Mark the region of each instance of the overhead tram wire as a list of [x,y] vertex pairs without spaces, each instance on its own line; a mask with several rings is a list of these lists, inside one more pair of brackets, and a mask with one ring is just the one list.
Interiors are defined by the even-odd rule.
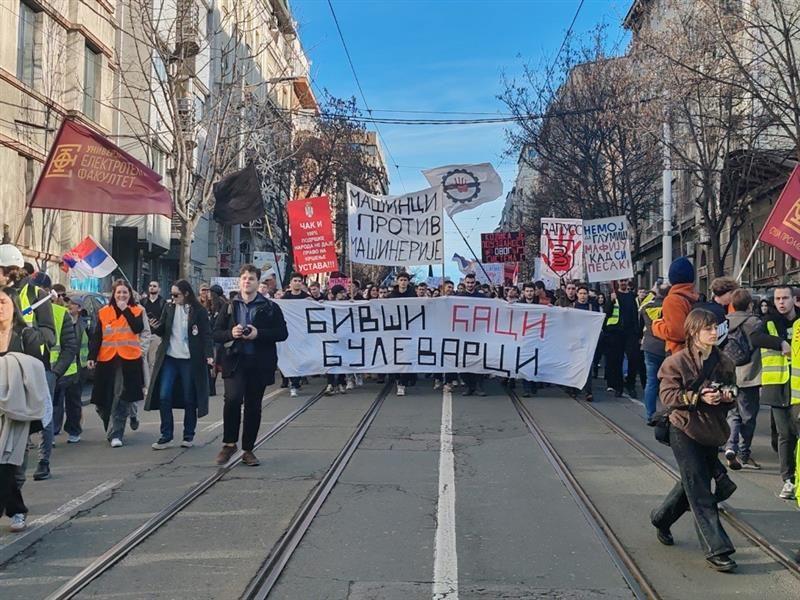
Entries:
[[[372,118],[372,111],[366,99],[366,97],[358,76],[335,11],[331,0],[327,0],[328,4],[350,67],[363,102],[368,113]],[[407,191],[397,162],[392,154],[385,137],[378,126],[379,121],[375,120],[370,122],[375,125],[375,128],[377,133],[383,141],[387,153],[395,168],[404,193]]]

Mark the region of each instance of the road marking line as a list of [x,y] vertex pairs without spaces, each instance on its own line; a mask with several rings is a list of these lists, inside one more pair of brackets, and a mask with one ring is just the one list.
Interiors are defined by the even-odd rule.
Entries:
[[439,493],[437,511],[437,524],[434,555],[433,600],[458,600],[458,570],[456,545],[454,459],[452,439],[452,392],[444,391],[443,398],[440,440],[439,483]]
[[[223,425],[224,421],[223,420],[219,420],[208,425],[200,431],[205,432],[209,432]],[[276,396],[282,392],[286,388],[280,388],[265,395],[262,400],[270,399]]]
[[12,544],[19,544],[20,541],[33,535],[41,528],[52,522],[73,512],[83,505],[89,502],[98,496],[108,492],[122,484],[123,480],[120,479],[116,480],[109,480],[88,491],[84,494],[69,501],[48,514],[29,522],[28,526],[24,532],[13,536],[13,539],[6,544],[0,545],[0,551]]

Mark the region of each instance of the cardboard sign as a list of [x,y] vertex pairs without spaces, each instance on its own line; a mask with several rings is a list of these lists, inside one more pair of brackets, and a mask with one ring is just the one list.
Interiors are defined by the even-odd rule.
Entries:
[[621,216],[583,221],[584,233],[584,254],[589,282],[604,282],[633,278],[633,268],[630,244],[630,226],[625,216]]
[[521,232],[505,232],[481,233],[482,263],[524,262],[525,238],[525,233]]

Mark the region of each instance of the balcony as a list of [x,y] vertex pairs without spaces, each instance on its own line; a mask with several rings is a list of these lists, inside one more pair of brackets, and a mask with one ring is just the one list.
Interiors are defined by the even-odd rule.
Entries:
[[196,0],[178,0],[177,6],[176,27],[176,49],[175,54],[184,58],[196,56],[200,51],[200,41],[199,10]]

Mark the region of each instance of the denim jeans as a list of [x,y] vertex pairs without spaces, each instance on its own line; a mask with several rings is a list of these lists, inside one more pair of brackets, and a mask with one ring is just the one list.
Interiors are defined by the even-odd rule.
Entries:
[[161,437],[167,440],[172,440],[174,432],[174,423],[172,411],[173,401],[173,392],[176,382],[179,381],[181,390],[184,409],[183,432],[183,440],[190,440],[194,438],[197,421],[197,409],[192,376],[191,359],[178,359],[167,355],[164,359],[160,376],[159,398],[161,423]]
[[646,420],[650,419],[657,409],[657,405],[659,392],[659,382],[657,374],[665,358],[657,354],[645,351],[644,354],[644,364],[646,372],[646,382],[643,399],[644,403]]
[[711,484],[718,461],[716,446],[703,446],[689,437],[678,428],[670,426],[670,443],[680,471],[681,479],[669,493],[663,503],[653,514],[653,525],[662,529],[668,529],[686,512],[691,509],[695,520],[696,529],[701,546],[704,550],[706,558],[717,556],[727,556],[735,551],[731,541],[721,524],[716,500],[711,490]]
[[734,408],[729,411],[727,418],[731,431],[726,447],[735,451],[744,462],[750,457],[751,451],[750,447],[756,427],[756,421],[759,410],[759,398],[760,386],[740,388]]

